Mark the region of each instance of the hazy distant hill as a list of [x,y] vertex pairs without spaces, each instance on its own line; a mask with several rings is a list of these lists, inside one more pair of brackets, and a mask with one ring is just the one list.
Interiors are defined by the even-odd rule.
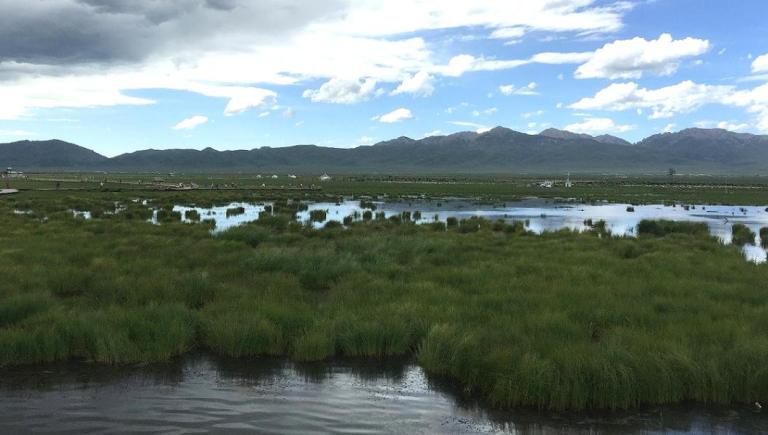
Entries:
[[671,166],[679,171],[747,174],[768,173],[768,136],[735,133],[717,129],[689,129],[678,132],[653,135],[635,144],[611,135],[593,136],[552,129],[533,135],[498,127],[484,133],[463,132],[445,136],[434,136],[418,140],[402,137],[368,146],[346,149],[322,147],[311,145],[231,151],[175,149],[171,150],[144,150],[108,158],[76,145],[56,140],[40,142],[24,141],[0,145],[0,166],[14,166],[23,170],[42,169],[132,171],[242,172],[263,171],[306,173],[330,172],[345,173],[400,173],[583,172],[632,173],[649,172],[664,172]]
[[25,140],[11,143],[0,144],[0,165],[3,169],[10,167],[26,169],[67,169],[90,168],[106,162],[107,158],[93,151],[74,144],[58,140],[36,141]]

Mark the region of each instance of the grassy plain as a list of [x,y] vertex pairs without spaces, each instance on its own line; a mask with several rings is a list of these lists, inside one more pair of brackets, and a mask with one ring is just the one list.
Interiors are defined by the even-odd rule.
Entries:
[[[680,175],[673,178],[658,176],[576,175],[570,177],[575,186],[565,189],[563,174],[550,175],[446,176],[349,176],[336,176],[326,182],[320,182],[316,176],[300,176],[294,179],[281,175],[275,180],[268,174],[132,174],[61,173],[57,174],[29,174],[25,180],[3,180],[9,187],[27,190],[152,191],[171,189],[181,183],[187,185],[194,183],[202,190],[256,192],[267,196],[287,192],[292,194],[319,195],[428,196],[469,197],[487,200],[512,200],[532,196],[551,198],[573,198],[587,202],[602,200],[638,204],[674,201],[685,203],[728,204],[762,204],[767,202],[768,177],[750,176],[737,177]],[[538,183],[545,180],[555,181],[552,188],[538,187]]]
[[[212,236],[206,224],[183,224],[170,212],[161,226],[147,222],[151,207],[167,208],[176,202],[205,204],[277,196],[312,196],[318,192],[212,190],[184,192],[124,190],[114,191],[28,191],[0,199],[0,367],[74,359],[107,364],[145,363],[168,360],[196,349],[226,356],[247,358],[281,354],[302,362],[343,357],[382,358],[412,354],[428,372],[449,378],[500,407],[527,406],[557,409],[620,408],[687,401],[718,403],[768,401],[768,266],[745,262],[737,247],[721,245],[698,226],[659,222],[642,224],[639,239],[614,238],[599,231],[581,234],[564,231],[538,236],[526,233],[523,226],[474,219],[450,224],[415,225],[395,219],[375,219],[316,230],[291,220],[295,207],[278,201],[277,215]],[[338,195],[350,185],[324,185],[321,195]],[[92,221],[74,217],[72,209],[92,212]],[[148,206],[131,199],[152,198]],[[124,210],[111,215],[117,201]]]

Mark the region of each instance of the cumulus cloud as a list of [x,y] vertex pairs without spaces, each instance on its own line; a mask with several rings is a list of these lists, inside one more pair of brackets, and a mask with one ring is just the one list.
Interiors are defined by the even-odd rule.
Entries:
[[705,104],[723,102],[733,91],[733,86],[697,84],[691,81],[684,81],[678,84],[655,89],[640,88],[638,84],[633,82],[611,84],[598,92],[592,97],[586,97],[570,105],[569,108],[580,110],[597,110],[620,111],[631,109],[651,109],[650,119],[668,118],[680,113],[686,113],[694,110]]
[[337,78],[332,78],[321,86],[316,90],[305,90],[302,96],[316,102],[343,104],[352,104],[368,100],[374,93],[376,89],[376,81],[370,78],[362,81]]
[[538,87],[536,82],[532,82],[527,85],[521,87],[517,87],[511,84],[499,86],[499,90],[502,94],[506,96],[517,95],[538,95],[538,92],[534,91]]
[[638,37],[627,40],[620,40],[609,43],[597,50],[585,63],[578,67],[575,73],[576,78],[640,79],[644,73],[653,73],[659,75],[669,75],[676,72],[682,59],[703,54],[709,49],[709,41],[689,37],[679,40],[674,40],[671,35],[665,33],[655,40],[648,40]]
[[566,125],[565,130],[576,133],[596,134],[605,133],[620,133],[629,131],[635,128],[635,126],[629,125],[617,125],[612,119],[606,118],[586,118],[583,122]]
[[768,72],[768,53],[757,57],[753,60],[751,67],[753,73],[757,73]]
[[413,118],[413,114],[409,109],[403,108],[399,108],[395,110],[386,114],[378,116],[372,118],[372,120],[377,120],[383,123],[394,123],[399,122],[404,120],[408,120]]
[[434,91],[434,77],[430,75],[427,71],[420,71],[417,73],[408,77],[400,83],[400,85],[390,94],[392,95],[409,94],[426,97],[431,95]]
[[196,115],[189,118],[183,120],[178,123],[171,128],[174,130],[188,130],[193,129],[198,126],[204,124],[208,122],[208,117],[200,115]]
[[230,100],[225,108],[225,115],[230,116],[247,111],[252,108],[260,108],[274,103],[277,96],[275,92],[269,90],[257,88],[242,88],[237,94],[229,96]]
[[[505,60],[459,57],[441,66],[422,37],[402,38],[407,34],[432,30],[466,28],[486,28],[500,36],[529,31],[600,33],[620,30],[626,6],[606,6],[597,0],[562,1],[544,0],[517,4],[512,14],[508,2],[488,0],[465,2],[391,0],[387,1],[305,0],[175,0],[131,2],[100,0],[62,0],[32,1],[0,0],[0,93],[14,96],[0,102],[0,116],[11,119],[26,115],[38,108],[69,107],[93,107],[122,104],[152,104],[149,100],[129,96],[128,91],[139,89],[174,89],[192,92],[211,91],[205,95],[228,99],[227,114],[262,106],[257,95],[221,97],[222,93],[244,88],[300,83],[309,80],[331,80],[336,77],[365,78],[381,83],[401,83],[404,77],[423,79],[424,73],[458,75],[468,71],[491,71],[518,66],[531,60]],[[52,82],[50,98],[36,98],[34,89],[44,87]],[[327,99],[342,101],[361,97],[330,94]],[[323,100],[325,94],[318,89],[316,99]]]

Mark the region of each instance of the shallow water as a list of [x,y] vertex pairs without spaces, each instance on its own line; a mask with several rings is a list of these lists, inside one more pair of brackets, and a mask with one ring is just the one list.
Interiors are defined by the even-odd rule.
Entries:
[[541,413],[529,410],[507,412],[490,410],[472,399],[461,398],[448,383],[430,378],[419,367],[408,361],[377,362],[344,362],[298,365],[282,360],[235,361],[214,359],[200,355],[166,365],[129,369],[121,369],[73,364],[4,370],[0,379],[0,433],[39,432],[90,433],[160,432],[169,433],[265,432],[270,433],[526,433],[545,434],[568,433],[754,433],[768,431],[768,414],[751,408],[716,409],[690,406],[658,407],[632,412],[600,413]]
[[[477,216],[492,220],[527,221],[527,229],[536,233],[559,230],[566,228],[578,231],[588,230],[585,220],[589,219],[593,221],[604,220],[613,235],[634,236],[639,222],[644,219],[663,219],[681,221],[706,222],[711,233],[726,244],[730,244],[732,227],[736,223],[744,224],[757,234],[756,245],[747,246],[742,250],[748,260],[761,263],[766,261],[766,251],[760,247],[759,229],[768,226],[768,212],[764,206],[680,205],[673,206],[660,204],[631,206],[627,204],[595,204],[559,203],[549,200],[535,199],[493,204],[457,199],[443,200],[423,200],[388,202],[375,202],[377,212],[382,212],[388,217],[407,211],[421,211],[422,217],[418,223],[426,223],[438,220],[443,222],[450,217],[461,219]],[[195,208],[200,214],[202,219],[212,219],[217,223],[214,231],[219,232],[240,224],[256,220],[260,212],[264,210],[264,204],[233,203],[228,205],[209,209],[180,206],[175,206],[173,210],[182,212]],[[316,227],[322,227],[329,220],[341,221],[347,216],[357,215],[357,221],[366,209],[360,207],[360,202],[347,200],[339,203],[324,202],[308,203],[308,210],[297,213],[297,219],[308,223],[310,210],[327,210],[327,221],[311,223]],[[243,206],[247,212],[242,215],[226,217],[226,209]],[[629,206],[633,208],[632,212],[628,211]]]

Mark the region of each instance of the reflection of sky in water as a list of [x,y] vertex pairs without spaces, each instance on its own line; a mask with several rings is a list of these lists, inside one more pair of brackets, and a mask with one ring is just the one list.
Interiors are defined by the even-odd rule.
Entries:
[[[637,224],[644,219],[704,222],[708,224],[711,233],[727,244],[731,242],[732,224],[743,223],[758,235],[756,242],[760,244],[759,229],[768,225],[768,213],[764,207],[750,206],[690,206],[636,205],[633,212],[627,211],[629,204],[566,204],[537,199],[495,204],[482,204],[471,201],[450,199],[452,200],[423,200],[388,202],[374,202],[377,208],[374,212],[384,212],[386,217],[400,214],[404,211],[420,211],[422,216],[420,224],[437,220],[444,221],[449,217],[464,219],[474,216],[482,217],[490,220],[503,219],[507,221],[528,221],[528,230],[539,233],[567,228],[579,231],[589,229],[583,222],[590,218],[593,222],[605,220],[608,228],[613,234],[624,236],[635,236]],[[264,205],[234,203],[210,209],[176,206],[173,211],[198,210],[202,219],[212,219],[216,221],[216,232],[222,231],[233,226],[258,219],[258,214],[264,210]],[[357,220],[362,219],[363,209],[358,201],[345,201],[338,203],[323,202],[308,204],[308,210],[297,212],[297,219],[306,224],[309,220],[309,213],[313,210],[327,210],[326,222],[312,222],[313,227],[320,228],[329,220],[341,221],[346,217],[358,213]],[[761,262],[766,261],[766,252],[758,246],[746,246],[744,250],[745,256],[752,261]],[[226,209],[239,206],[245,207],[246,212],[242,215],[226,217]]]
[[[199,213],[201,221],[206,220],[214,220],[216,224],[215,228],[215,232],[220,232],[239,225],[257,220],[259,216],[259,213],[263,212],[265,208],[265,204],[257,204],[234,202],[224,206],[216,206],[211,208],[191,207],[175,205],[172,211],[181,212],[183,222],[191,222],[185,218],[185,212],[191,210],[195,210]],[[243,214],[227,216],[227,210],[238,207],[243,207],[245,211]]]

